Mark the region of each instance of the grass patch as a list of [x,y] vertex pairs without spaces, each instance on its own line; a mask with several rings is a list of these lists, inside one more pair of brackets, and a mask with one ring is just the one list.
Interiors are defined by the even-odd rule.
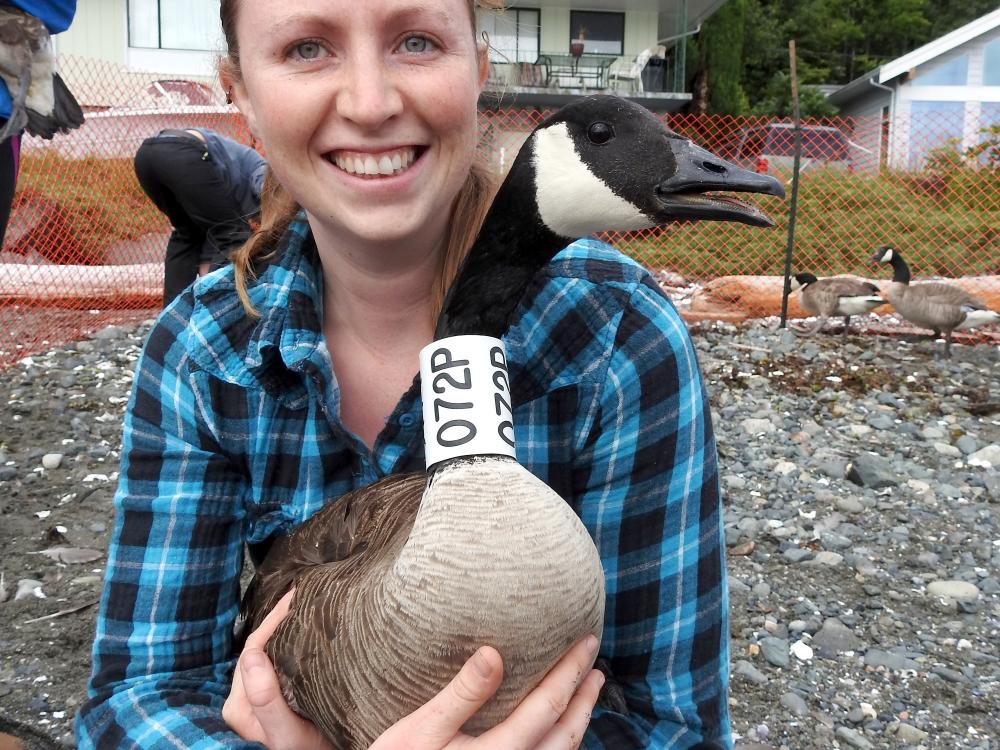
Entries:
[[[1000,169],[958,172],[945,177],[916,173],[888,171],[878,175],[851,174],[832,170],[807,171],[801,176],[792,271],[814,271],[817,275],[843,273],[877,277],[883,274],[868,261],[876,246],[893,243],[906,257],[915,276],[937,275],[946,276],[1000,274]],[[696,280],[731,274],[780,275],[783,271],[790,201],[754,195],[750,199],[771,215],[777,225],[771,229],[758,229],[741,225],[711,222],[686,223],[648,232],[611,236],[613,244],[651,268],[670,268]]]
[[14,252],[25,252],[29,246],[53,262],[95,264],[103,263],[108,248],[122,241],[135,240],[151,232],[169,230],[169,223],[143,192],[136,179],[131,159],[66,159],[52,152],[30,156],[22,159],[15,201],[15,209],[38,212],[32,229],[16,241],[11,248]]

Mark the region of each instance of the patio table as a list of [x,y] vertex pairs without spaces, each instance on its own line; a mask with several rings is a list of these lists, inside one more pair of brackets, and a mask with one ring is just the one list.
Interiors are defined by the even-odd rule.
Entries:
[[557,83],[559,78],[574,78],[579,80],[586,89],[589,81],[594,88],[606,88],[606,79],[608,70],[618,57],[614,55],[592,54],[583,54],[578,57],[570,54],[541,54],[535,64],[543,66],[546,72],[546,85],[553,85]]

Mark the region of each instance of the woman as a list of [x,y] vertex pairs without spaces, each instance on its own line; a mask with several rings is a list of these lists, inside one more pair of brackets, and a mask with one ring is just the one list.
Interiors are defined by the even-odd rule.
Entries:
[[[230,687],[231,627],[238,605],[243,543],[256,559],[270,538],[307,519],[326,501],[390,473],[423,469],[419,390],[413,387],[419,349],[430,342],[444,291],[481,220],[490,195],[483,168],[476,164],[477,100],[487,73],[486,50],[477,44],[471,0],[300,0],[293,9],[269,0],[222,0],[222,15],[229,51],[222,80],[264,147],[281,188],[265,205],[262,228],[227,268],[197,281],[162,314],[146,345],[126,419],[117,519],[97,635],[91,697],[77,722],[80,746],[193,746],[211,735],[218,743],[240,746],[238,736],[274,747],[323,747],[309,724],[293,714],[280,698],[273,670],[260,648],[286,609],[281,604],[247,644]],[[596,709],[583,743],[594,748],[690,748],[705,738],[728,745],[725,592],[714,443],[693,348],[676,313],[644,271],[598,243],[583,240],[560,253],[523,301],[508,337],[510,360],[539,385],[516,412],[520,461],[570,500],[595,538],[607,574],[608,604],[602,651],[623,690],[628,712]],[[470,743],[474,747],[574,747],[579,741],[602,678],[586,669],[595,646],[581,641],[503,725]],[[499,678],[497,652],[484,648],[436,700],[387,731],[374,748],[467,746],[457,729]]]

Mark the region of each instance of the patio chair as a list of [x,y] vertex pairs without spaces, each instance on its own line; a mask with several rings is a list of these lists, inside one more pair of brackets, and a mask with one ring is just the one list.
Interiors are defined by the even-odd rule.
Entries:
[[633,61],[625,63],[616,63],[608,73],[608,85],[616,89],[620,88],[622,83],[627,84],[628,90],[632,93],[639,93],[643,92],[642,73],[651,57],[665,57],[666,50],[665,46],[659,45],[645,49],[637,55]]

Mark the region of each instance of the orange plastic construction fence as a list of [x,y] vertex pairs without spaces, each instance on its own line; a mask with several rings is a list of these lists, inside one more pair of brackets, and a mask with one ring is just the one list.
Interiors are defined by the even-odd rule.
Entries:
[[[24,139],[17,193],[0,258],[0,368],[42,348],[78,337],[104,325],[154,316],[161,302],[163,254],[171,226],[140,190],[131,161],[141,141],[164,127],[209,127],[245,143],[253,143],[244,123],[214,83],[163,79],[123,70],[107,63],[69,58],[59,61],[64,75],[88,113],[82,128],[48,141]],[[873,266],[869,259],[876,246],[892,243],[906,256],[915,278],[957,278],[997,310],[1000,304],[1000,105],[972,107],[979,118],[970,122],[968,106],[913,105],[905,115],[823,119],[802,123],[800,175],[792,272],[808,271],[818,276],[851,274],[885,283],[889,268]],[[609,235],[606,239],[654,271],[688,319],[738,319],[776,314],[780,300],[789,218],[789,199],[753,198],[775,220],[776,227],[767,231],[728,223],[680,223],[649,231]],[[662,115],[667,126],[723,157],[748,168],[771,172],[790,187],[797,131],[775,118]],[[548,114],[548,110],[499,108],[481,112],[483,158],[502,174],[533,127]],[[792,300],[790,314],[803,314]]]

